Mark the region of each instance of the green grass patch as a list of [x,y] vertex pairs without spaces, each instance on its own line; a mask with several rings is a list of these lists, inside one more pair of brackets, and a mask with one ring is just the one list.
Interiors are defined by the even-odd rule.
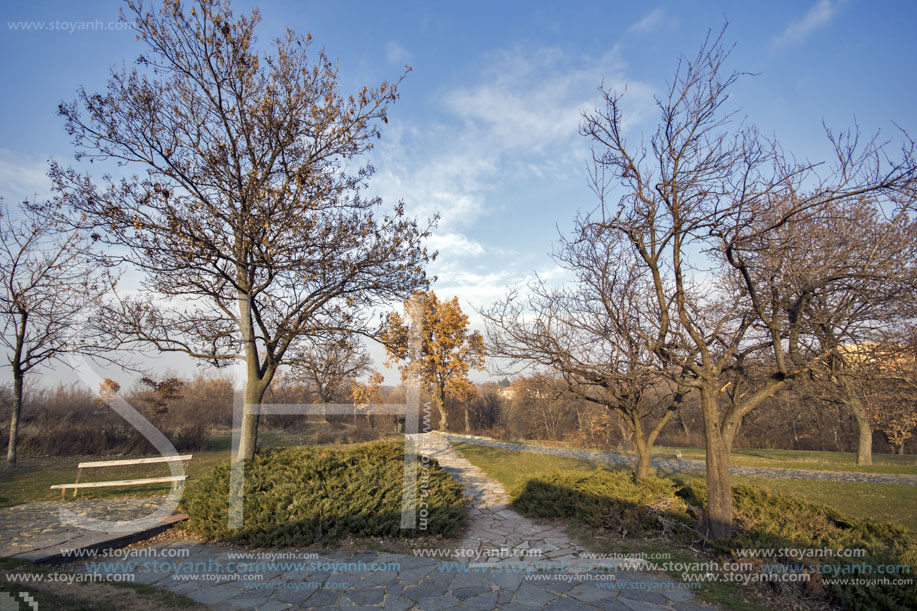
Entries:
[[[98,457],[88,456],[56,457],[20,457],[16,469],[0,468],[0,508],[29,502],[56,501],[61,499],[61,490],[50,490],[51,485],[75,482],[78,463],[99,460],[114,460],[119,457]],[[104,481],[169,476],[171,472],[166,464],[139,465],[85,469],[80,482]],[[166,483],[135,486],[123,486],[108,488],[92,488],[79,490],[77,499],[114,497],[119,496],[147,496],[167,493],[171,485]],[[216,465],[229,460],[229,450],[193,452],[193,458],[187,465],[187,473],[192,480],[208,472]],[[73,491],[69,490],[66,495],[67,500],[73,499]]]
[[[856,465],[856,454],[848,452],[808,451],[761,449],[733,449],[729,464],[737,466],[855,472],[862,473],[917,474],[917,456],[903,456],[887,454],[874,454],[872,465],[862,466]],[[653,455],[671,455],[679,451],[683,459],[705,460],[705,452],[704,448],[659,447],[653,449]]]
[[[655,478],[636,484],[628,471],[594,467],[587,461],[560,462],[553,457],[463,444],[458,448],[470,461],[507,486],[515,508],[530,516],[568,519],[633,540],[657,540],[685,550],[704,542],[711,557],[751,561],[755,571],[765,571],[776,564],[809,573],[811,582],[796,594],[802,599],[815,598],[848,608],[890,609],[917,608],[917,590],[914,586],[830,584],[824,572],[816,570],[817,564],[830,564],[839,576],[849,578],[872,578],[885,576],[868,573],[882,566],[917,567],[917,535],[906,527],[886,521],[853,517],[829,506],[742,482],[734,486],[734,536],[728,540],[712,542],[703,539],[701,518],[706,507],[706,485],[698,476]],[[748,559],[734,551],[740,549],[804,549],[862,549],[863,556],[852,558],[792,558]],[[509,467],[517,456],[526,466],[512,473]],[[873,484],[845,484],[849,486],[869,487]],[[908,572],[894,577],[914,578]],[[799,482],[807,487],[814,482]]]
[[[862,466],[856,465],[856,454],[849,452],[785,450],[773,449],[733,449],[729,464],[737,466],[855,472],[864,473],[908,474],[917,475],[917,455],[873,454],[873,465]],[[677,452],[686,460],[705,460],[705,448],[672,446],[655,446],[652,451],[654,456],[663,456],[670,457]],[[540,440],[536,441],[521,440],[520,443],[543,447],[574,448],[571,444],[559,441]],[[586,448],[592,451],[618,453],[616,448]]]
[[[744,483],[791,495],[809,502],[825,504],[856,518],[895,522],[917,532],[917,486],[890,484],[876,484],[853,482],[836,482],[742,477],[734,476],[733,483]],[[485,471],[489,476],[502,482],[509,489],[526,480],[530,473],[556,471],[589,473],[597,470],[630,472],[630,470],[608,464],[528,452],[518,452],[474,444],[463,443],[456,446],[467,458]],[[678,477],[684,478],[704,476],[690,473],[678,473]]]
[[454,445],[466,458],[484,471],[488,476],[501,482],[509,489],[526,481],[531,473],[557,470],[567,472],[589,473],[598,470],[608,471],[615,469],[610,465],[579,459],[549,455],[531,452],[519,452],[470,443],[460,443]]
[[404,457],[403,446],[394,443],[375,442],[341,447],[299,447],[268,450],[245,464],[244,523],[240,530],[230,530],[227,525],[230,468],[227,461],[187,485],[182,504],[189,516],[188,528],[207,539],[257,546],[305,546],[313,543],[334,541],[345,537],[432,536],[453,537],[459,532],[465,517],[462,487],[432,459],[418,476],[418,498],[425,502],[426,529],[404,530],[400,529]]
[[829,506],[845,514],[856,518],[877,520],[898,523],[917,533],[917,486],[893,484],[875,484],[825,481],[732,477],[734,484],[746,484],[778,493],[787,494],[811,502]]

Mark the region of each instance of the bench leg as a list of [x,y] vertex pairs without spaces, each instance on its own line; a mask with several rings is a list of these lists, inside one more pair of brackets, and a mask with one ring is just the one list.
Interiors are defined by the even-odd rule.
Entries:
[[[76,478],[75,483],[79,483],[81,476],[82,473],[82,469],[78,469],[78,472]],[[76,498],[78,490],[77,488],[74,488],[73,498]]]

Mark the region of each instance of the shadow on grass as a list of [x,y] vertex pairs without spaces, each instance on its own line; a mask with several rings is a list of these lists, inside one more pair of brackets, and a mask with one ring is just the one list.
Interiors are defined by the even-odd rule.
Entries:
[[[751,563],[757,582],[772,582],[775,589],[796,588],[798,593],[850,608],[875,609],[917,609],[917,590],[912,583],[895,583],[896,579],[914,579],[913,568],[917,562],[917,537],[909,530],[893,523],[850,518],[830,508],[748,486],[734,486],[734,535],[726,540],[710,541],[703,538],[701,518],[706,507],[706,488],[701,479],[652,478],[637,484],[627,474],[597,471],[589,474],[556,472],[532,476],[513,491],[513,506],[526,515],[549,518],[572,518],[595,528],[605,529],[625,537],[655,539],[685,546],[702,541],[712,555],[725,561]],[[852,555],[838,550],[857,550]]]

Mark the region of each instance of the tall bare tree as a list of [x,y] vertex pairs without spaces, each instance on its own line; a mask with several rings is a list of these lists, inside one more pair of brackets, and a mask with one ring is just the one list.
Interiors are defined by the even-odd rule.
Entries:
[[429,228],[405,217],[400,203],[390,215],[377,215],[381,200],[360,195],[374,169],[360,165],[360,156],[371,149],[401,80],[348,94],[340,92],[337,68],[322,51],[310,53],[310,39],[288,31],[264,54],[255,45],[259,11],[235,19],[226,0],[198,0],[188,11],[179,0],[166,0],[158,10],[149,10],[141,0],[128,0],[127,11],[146,53],[138,58],[138,69],[114,68],[104,93],[79,92],[77,100],[59,107],[80,158],[118,162],[124,172],[135,166],[140,172],[119,180],[106,176],[96,180],[55,165],[53,179],[108,251],[111,263],[125,262],[144,273],[145,296],[121,299],[105,315],[124,345],[141,344],[163,351],[180,351],[218,366],[242,360],[247,372],[239,459],[252,458],[256,447],[260,403],[277,370],[306,338],[316,342],[324,333],[371,332],[369,310],[382,302],[403,298],[427,284],[423,267],[429,258],[421,243]]
[[[806,321],[807,329],[800,339],[811,337],[810,351],[828,354],[817,371],[817,381],[823,396],[841,404],[853,413],[858,425],[857,464],[871,464],[873,428],[865,387],[882,376],[883,363],[894,361],[896,350],[892,348],[907,340],[906,330],[917,309],[917,219],[909,203],[882,206],[872,198],[852,198],[789,218],[764,238],[758,238],[745,249],[752,251],[744,255],[744,265],[749,274],[757,276],[754,282],[772,292],[771,285],[779,284],[790,300],[781,305],[789,314]],[[782,201],[769,214],[773,220],[794,203]]]
[[16,467],[18,436],[26,375],[53,362],[65,362],[66,357],[75,353],[92,354],[96,351],[81,330],[90,308],[96,305],[112,279],[89,264],[87,243],[78,232],[64,228],[41,208],[26,204],[16,212],[3,207],[0,200],[0,332],[0,341],[7,350],[13,381],[13,396],[7,462],[8,467]]
[[[304,347],[291,360],[292,378],[305,383],[323,405],[334,402],[336,398],[343,397],[350,391],[350,383],[370,370],[371,360],[369,356],[353,337],[340,337]],[[327,412],[323,409],[323,418],[327,423]]]
[[[659,361],[661,374],[673,370],[687,373],[687,384],[698,396],[704,421],[708,494],[708,533],[717,539],[731,533],[733,507],[729,469],[729,453],[743,417],[770,397],[824,360],[828,354],[805,339],[812,326],[797,304],[804,293],[755,267],[755,253],[765,241],[770,251],[779,240],[776,230],[793,218],[850,200],[866,198],[893,206],[913,200],[915,175],[914,144],[908,137],[897,160],[877,139],[862,141],[854,134],[828,135],[837,155],[833,165],[788,160],[777,142],[766,140],[750,125],[734,123],[735,117],[727,108],[728,93],[741,74],[725,70],[728,52],[723,43],[724,31],[707,37],[695,57],[681,59],[666,93],[658,99],[659,121],[654,134],[633,144],[626,139],[620,94],[603,89],[604,107],[585,115],[581,132],[594,142],[594,184],[600,205],[585,225],[588,231],[606,232],[633,250],[651,285],[659,332],[649,347]],[[750,391],[726,401],[730,369],[754,355],[758,363],[770,363],[765,381]],[[792,260],[793,252],[786,251],[783,260]]]
[[652,297],[652,285],[626,245],[605,232],[593,230],[578,219],[574,240],[562,237],[560,247],[554,256],[558,263],[574,274],[576,281],[565,288],[551,288],[540,280],[529,286],[525,297],[517,290],[484,312],[490,353],[508,360],[508,366],[534,364],[557,372],[575,395],[621,415],[632,433],[638,456],[635,472],[639,480],[651,473],[651,449],[660,432],[676,413],[689,390],[680,383],[679,371],[671,370],[668,378],[661,377],[656,355],[649,349],[661,332]]

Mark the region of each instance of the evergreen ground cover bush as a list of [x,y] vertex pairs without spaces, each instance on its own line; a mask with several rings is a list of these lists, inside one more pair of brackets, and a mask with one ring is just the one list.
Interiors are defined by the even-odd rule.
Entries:
[[345,447],[299,447],[276,449],[259,454],[245,465],[243,510],[244,524],[240,530],[229,530],[227,522],[230,465],[221,464],[201,478],[189,482],[181,504],[188,515],[191,530],[209,540],[268,547],[308,545],[317,542],[331,542],[344,537],[413,536],[455,536],[462,526],[465,515],[462,487],[432,459],[422,467],[423,471],[418,477],[418,498],[426,503],[426,529],[401,530],[404,448],[397,443],[376,442]]
[[[805,595],[820,598],[849,609],[917,609],[917,586],[884,584],[876,580],[915,579],[913,572],[917,565],[917,536],[904,526],[876,520],[849,518],[831,508],[749,486],[734,486],[734,536],[724,541],[705,541],[715,554],[754,564],[757,570],[773,571],[776,564],[784,565],[781,570],[809,572],[810,582],[799,584]],[[627,537],[656,537],[683,544],[695,544],[702,538],[700,519],[706,508],[706,487],[701,479],[652,478],[637,484],[627,472],[596,470],[591,472],[555,472],[534,474],[510,488],[514,507],[529,516],[576,519],[593,527],[607,529]],[[789,550],[864,550],[863,555],[850,557],[813,556],[809,557],[750,557],[735,550]],[[849,579],[847,584],[829,583],[834,578]],[[891,574],[879,573],[894,566]],[[774,587],[793,586],[784,582]]]

